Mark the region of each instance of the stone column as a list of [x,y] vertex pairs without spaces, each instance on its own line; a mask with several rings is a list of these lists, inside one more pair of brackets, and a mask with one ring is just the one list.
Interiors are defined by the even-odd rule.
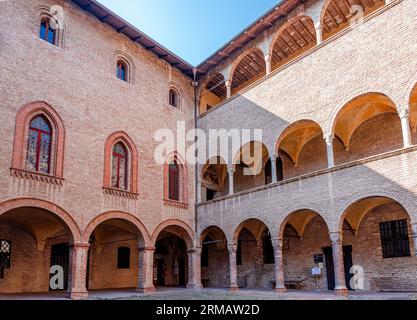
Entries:
[[233,245],[228,245],[229,257],[230,280],[230,285],[229,287],[230,291],[238,291],[239,289],[237,281],[237,244],[231,244]]
[[287,290],[285,286],[284,274],[283,259],[283,255],[282,251],[283,245],[283,241],[282,237],[277,239],[271,239],[274,250],[275,268],[275,279],[276,283],[275,292],[278,293],[285,293]]
[[411,223],[412,230],[412,234],[414,249],[414,255],[417,256],[417,222],[412,222],[414,223]]
[[334,138],[332,134],[326,134],[324,138],[325,138],[326,147],[327,151],[328,167],[329,168],[331,168],[335,166],[334,155],[333,144],[333,140]]
[[200,289],[202,288],[201,277],[201,256],[202,248],[197,246],[194,250],[190,250],[187,252],[188,256],[188,275],[189,273],[187,288],[196,289]]
[[276,168],[277,155],[275,154],[271,156],[271,173],[272,179],[271,183],[276,183],[278,181],[277,174],[277,166]]
[[87,243],[77,243],[70,246],[69,263],[69,268],[68,291],[68,297],[75,300],[79,300],[88,298],[88,292],[86,288],[86,277],[88,256],[88,252],[90,245]]
[[323,29],[320,21],[318,22],[316,22],[315,25],[316,35],[317,45],[320,45],[323,41]]
[[202,185],[200,177],[197,181],[197,188],[196,192],[197,192],[196,196],[196,200],[197,204],[201,203],[202,189]]
[[411,132],[410,127],[409,114],[409,110],[408,108],[404,108],[399,111],[399,113],[401,121],[402,130],[404,147],[405,148],[412,146]]
[[228,169],[229,187],[229,195],[233,195],[234,193],[234,174],[235,170],[233,166],[229,166]]
[[341,232],[330,232],[330,236],[332,247],[333,255],[335,283],[335,294],[340,295],[348,295],[348,290],[346,286],[345,274],[344,265],[343,248],[342,237]]
[[267,54],[268,55],[265,55],[266,71],[266,75],[269,75],[270,74],[272,70],[271,59],[271,55]]
[[225,83],[227,95],[226,98],[228,99],[230,98],[232,94],[231,85],[232,84],[231,80],[226,80]]
[[154,247],[141,247],[138,249],[139,255],[138,285],[136,291],[142,293],[148,293],[153,292],[156,290],[153,283],[153,267],[154,261],[153,257],[155,249]]

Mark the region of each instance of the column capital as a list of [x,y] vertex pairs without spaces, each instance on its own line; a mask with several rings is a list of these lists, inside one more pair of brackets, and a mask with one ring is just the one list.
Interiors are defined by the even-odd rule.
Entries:
[[316,30],[322,30],[323,28],[321,21],[320,20],[315,22],[314,21],[314,26]]
[[270,54],[266,54],[268,55],[265,55],[265,60],[266,62],[270,62],[272,58]]
[[230,174],[235,173],[236,169],[235,171],[235,166],[233,165],[228,165],[227,168],[228,173]]
[[332,245],[337,244],[341,244],[342,242],[342,232],[340,231],[330,231],[329,234]]
[[88,243],[72,243],[74,244],[70,244],[69,247],[71,249],[77,250],[80,249],[88,249],[90,248],[90,244]]
[[232,81],[228,79],[226,80],[225,81],[225,85],[226,87],[230,87],[232,82]]
[[400,108],[398,111],[398,113],[401,119],[406,118],[410,117],[409,116],[410,111],[408,107],[404,107],[406,108]]
[[138,251],[142,252],[140,251],[149,251],[147,252],[153,251],[151,252],[155,251],[156,248],[154,247],[140,247],[139,246]]
[[283,240],[285,239],[281,238],[271,238],[272,245],[274,248],[275,249],[282,249],[283,245]]
[[325,133],[324,135],[324,139],[327,145],[329,145],[333,143],[334,138],[334,134],[332,133]]
[[238,244],[228,244],[227,247],[228,247],[228,251],[231,252],[235,253],[237,252]]

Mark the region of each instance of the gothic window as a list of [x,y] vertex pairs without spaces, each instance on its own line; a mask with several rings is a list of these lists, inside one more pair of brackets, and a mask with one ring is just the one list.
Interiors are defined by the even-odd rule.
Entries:
[[57,39],[57,35],[56,28],[54,28],[51,24],[51,20],[46,18],[45,18],[41,20],[40,27],[39,37],[44,40],[54,45],[56,45]]
[[122,62],[124,61],[119,60],[117,63],[117,78],[119,78],[119,79],[127,82],[128,80],[128,69],[126,63]]
[[382,246],[383,258],[408,257],[410,256],[410,247],[408,229],[407,224],[407,220],[399,220],[397,221],[391,221],[380,223],[380,230],[381,242]]
[[169,104],[174,107],[178,108],[179,104],[179,97],[178,92],[174,89],[170,89],[169,94]]
[[177,161],[173,160],[169,165],[169,178],[168,176],[169,184],[169,200],[180,201],[180,167]]
[[122,143],[118,142],[113,148],[112,161],[112,187],[119,189],[126,190],[128,189],[128,155],[126,147]]
[[130,248],[128,247],[120,247],[118,248],[117,267],[119,269],[129,269],[130,267]]
[[38,116],[30,121],[29,128],[27,146],[26,169],[48,174],[50,173],[51,148],[52,142],[52,130],[50,125],[48,121],[42,116]]

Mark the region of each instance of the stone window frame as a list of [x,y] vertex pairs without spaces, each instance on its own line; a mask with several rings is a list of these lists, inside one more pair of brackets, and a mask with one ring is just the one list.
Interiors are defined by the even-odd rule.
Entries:
[[[104,193],[127,198],[134,199],[138,199],[138,152],[135,144],[128,134],[122,131],[118,131],[110,135],[106,140],[104,148],[104,161],[103,184]],[[117,143],[121,143],[125,146],[128,153],[128,171],[127,175],[128,185],[128,190],[114,188],[112,185],[112,164],[113,148]]]
[[[43,101],[35,101],[27,104],[20,108],[17,114],[16,118],[14,139],[11,169],[11,174],[14,176],[47,182],[55,184],[62,185],[64,178],[64,162],[65,140],[65,128],[62,119],[52,106]],[[26,169],[27,143],[29,132],[29,127],[31,120],[38,116],[42,116],[46,118],[50,124],[52,131],[50,163],[50,174]]]
[[[182,209],[188,209],[189,205],[188,182],[188,170],[187,166],[183,160],[176,151],[168,156],[164,164],[163,173],[163,184],[164,188],[163,193],[163,199],[164,205],[176,207]],[[169,196],[169,165],[174,161],[176,161],[180,169],[180,179],[179,184],[180,186],[179,195],[180,201],[171,200]]]
[[[36,10],[35,21],[34,26],[35,24],[35,33],[38,39],[48,43],[53,46],[59,48],[64,48],[65,44],[66,32],[66,25],[63,17],[63,10],[61,15],[59,11],[62,7],[58,6],[53,6],[49,7],[45,6],[39,6]],[[53,20],[58,27],[56,31],[55,39],[53,44],[39,37],[41,22],[46,19],[50,21]]]

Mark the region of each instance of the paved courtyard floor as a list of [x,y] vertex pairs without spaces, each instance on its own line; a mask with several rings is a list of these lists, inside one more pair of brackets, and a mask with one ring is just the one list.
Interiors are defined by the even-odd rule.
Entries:
[[[203,289],[199,290],[178,288],[159,288],[155,293],[149,294],[140,294],[128,289],[124,290],[111,290],[89,291],[89,300],[417,300],[417,293],[396,293],[387,292],[383,293],[365,292],[353,292],[347,297],[334,296],[333,292],[327,291],[301,291],[291,290],[284,294],[277,294],[270,290],[256,290],[242,289],[236,293],[229,292],[227,289]],[[33,294],[12,294],[4,295],[0,294],[0,300],[65,300],[65,294],[61,292],[59,293]]]

